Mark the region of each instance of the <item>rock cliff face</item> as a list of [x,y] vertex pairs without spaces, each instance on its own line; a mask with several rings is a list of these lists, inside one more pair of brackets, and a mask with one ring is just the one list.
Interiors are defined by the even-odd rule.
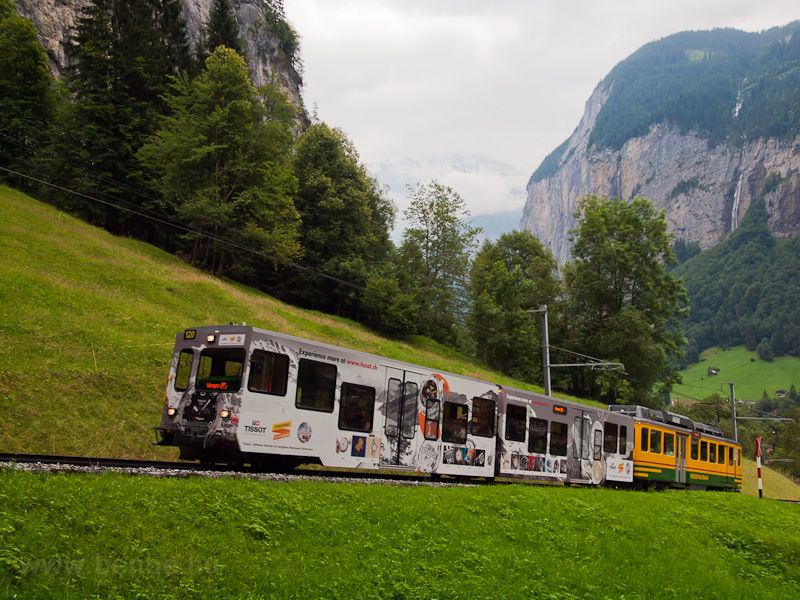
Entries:
[[[287,57],[279,51],[279,40],[268,28],[264,21],[265,14],[263,0],[231,0],[240,28],[240,35],[247,41],[249,60],[254,84],[258,86],[267,83],[274,74],[282,90],[296,106],[300,106],[302,79]],[[18,14],[31,20],[39,30],[39,37],[49,56],[53,73],[58,75],[66,65],[64,45],[78,21],[82,9],[90,4],[90,0],[15,0]],[[186,20],[190,44],[193,48],[204,31],[204,24],[208,17],[212,0],[183,0],[183,16]]]
[[665,125],[652,125],[647,135],[629,140],[620,151],[588,149],[588,140],[597,116],[610,92],[600,85],[589,99],[581,123],[566,144],[559,159],[560,167],[554,175],[529,183],[527,199],[520,225],[520,229],[529,229],[551,250],[562,265],[571,258],[568,232],[578,224],[573,215],[579,200],[588,193],[628,199],[638,196],[647,197],[659,209],[665,210],[670,230],[688,243],[697,241],[703,249],[709,248],[728,236],[738,225],[753,200],[765,193],[770,228],[777,237],[792,237],[800,231],[800,137],[789,143],[771,139],[746,140],[736,144],[722,144],[709,149],[707,140],[690,134],[685,135]]

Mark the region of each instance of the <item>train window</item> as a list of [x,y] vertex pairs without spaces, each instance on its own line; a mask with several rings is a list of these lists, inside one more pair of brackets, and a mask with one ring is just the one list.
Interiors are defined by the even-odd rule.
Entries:
[[399,379],[391,378],[388,383],[387,391],[385,432],[388,437],[397,437],[398,433],[401,393],[401,382]]
[[737,466],[741,466],[741,454],[738,447],[735,450],[735,463]]
[[593,460],[600,460],[602,457],[603,432],[599,430],[595,430],[594,434],[593,455]]
[[182,350],[179,356],[174,382],[174,387],[176,391],[184,391],[188,389],[189,381],[194,355],[192,350]]
[[618,424],[606,422],[604,425],[604,437],[603,450],[607,453],[617,453],[618,445]]
[[691,459],[694,460],[698,460],[698,450],[699,442],[697,438],[693,437],[691,439]]
[[439,436],[440,403],[438,393],[438,387],[435,379],[429,379],[423,386],[421,393],[421,397],[424,407],[425,412],[424,435],[425,439],[430,440],[436,440]]
[[406,382],[403,407],[402,422],[401,428],[403,437],[409,439],[414,437],[417,423],[417,408],[418,384],[414,382]]
[[506,405],[506,427],[505,436],[506,440],[524,442],[526,434],[526,421],[527,411],[526,407],[512,404]]
[[730,466],[734,466],[734,451],[733,447],[728,447],[728,465]]
[[198,368],[197,381],[197,389],[202,390],[210,390],[226,392],[235,392],[240,388],[245,354],[245,350],[241,348],[222,349],[218,348],[206,348],[201,354]]
[[725,453],[726,447],[720,444],[718,454],[718,463],[724,465],[725,463]]
[[442,441],[460,444],[466,443],[467,435],[468,407],[462,404],[458,404],[445,401],[443,407],[442,430]]
[[664,454],[667,456],[674,456],[674,434],[665,432],[663,440],[664,444]]
[[589,459],[589,449],[591,426],[591,422],[588,417],[584,417],[583,421],[582,442],[582,459],[585,460]]
[[641,428],[641,438],[640,447],[641,451],[647,452],[649,449],[649,428]]
[[342,385],[340,405],[339,421],[338,425],[339,429],[366,432],[372,431],[372,419],[374,414],[375,394],[374,388],[344,382]]
[[535,418],[530,418],[529,423],[529,434],[528,451],[531,453],[545,454],[547,449],[547,442],[548,424],[547,420]]
[[574,420],[573,435],[573,458],[580,459],[581,433],[581,418],[576,416]]
[[650,443],[650,453],[661,453],[661,446],[662,432],[657,430],[651,430]]
[[628,450],[627,447],[627,426],[620,426],[619,441],[619,452],[624,459],[627,455]]
[[710,462],[715,463],[717,462],[717,444],[711,442],[710,447]]
[[473,412],[471,424],[471,434],[483,437],[494,437],[495,412],[496,404],[493,400],[478,398],[473,398]]
[[333,412],[335,395],[337,370],[335,365],[300,358],[298,370],[296,400],[295,404],[298,408],[329,412]]
[[248,390],[267,394],[285,396],[287,389],[289,362],[288,356],[260,350],[256,350],[252,353],[250,371],[248,382]]
[[708,461],[708,442],[704,441],[700,441],[700,460],[703,461]]
[[568,425],[565,423],[551,422],[550,439],[550,455],[567,457],[567,447],[568,443],[567,438],[567,433]]

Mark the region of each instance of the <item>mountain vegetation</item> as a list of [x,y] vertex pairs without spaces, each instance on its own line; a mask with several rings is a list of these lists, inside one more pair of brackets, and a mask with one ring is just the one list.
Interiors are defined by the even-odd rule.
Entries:
[[736,143],[743,136],[792,137],[800,133],[800,102],[796,93],[800,85],[800,21],[758,33],[751,33],[730,29],[679,33],[645,45],[613,69],[601,83],[612,91],[599,113],[589,143],[598,148],[620,149],[628,139],[646,134],[652,124],[667,123],[708,138],[711,147],[730,139]]
[[762,200],[751,205],[740,226],[727,239],[710,249],[695,255],[676,267],[672,273],[682,280],[687,289],[691,308],[685,330],[688,342],[683,364],[697,362],[700,352],[715,345],[724,348],[743,345],[749,350],[758,352],[763,361],[786,355],[800,356],[800,236],[789,240],[776,240],[767,227],[767,214]]

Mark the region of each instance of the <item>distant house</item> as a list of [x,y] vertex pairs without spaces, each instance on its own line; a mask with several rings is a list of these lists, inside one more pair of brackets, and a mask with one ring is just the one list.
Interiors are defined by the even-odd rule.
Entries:
[[709,376],[713,376],[717,375],[720,369],[718,368],[713,368],[709,367],[707,370],[707,375]]
[[778,390],[774,393],[776,398],[781,398],[785,397],[790,393],[786,390]]

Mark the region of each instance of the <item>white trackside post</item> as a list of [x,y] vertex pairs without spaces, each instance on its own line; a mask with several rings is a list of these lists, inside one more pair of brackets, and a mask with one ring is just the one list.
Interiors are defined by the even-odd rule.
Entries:
[[760,434],[757,438],[757,455],[756,453],[757,461],[757,470],[758,482],[759,498],[763,498],[763,488],[761,468],[761,459],[762,455],[761,448],[761,437]]

